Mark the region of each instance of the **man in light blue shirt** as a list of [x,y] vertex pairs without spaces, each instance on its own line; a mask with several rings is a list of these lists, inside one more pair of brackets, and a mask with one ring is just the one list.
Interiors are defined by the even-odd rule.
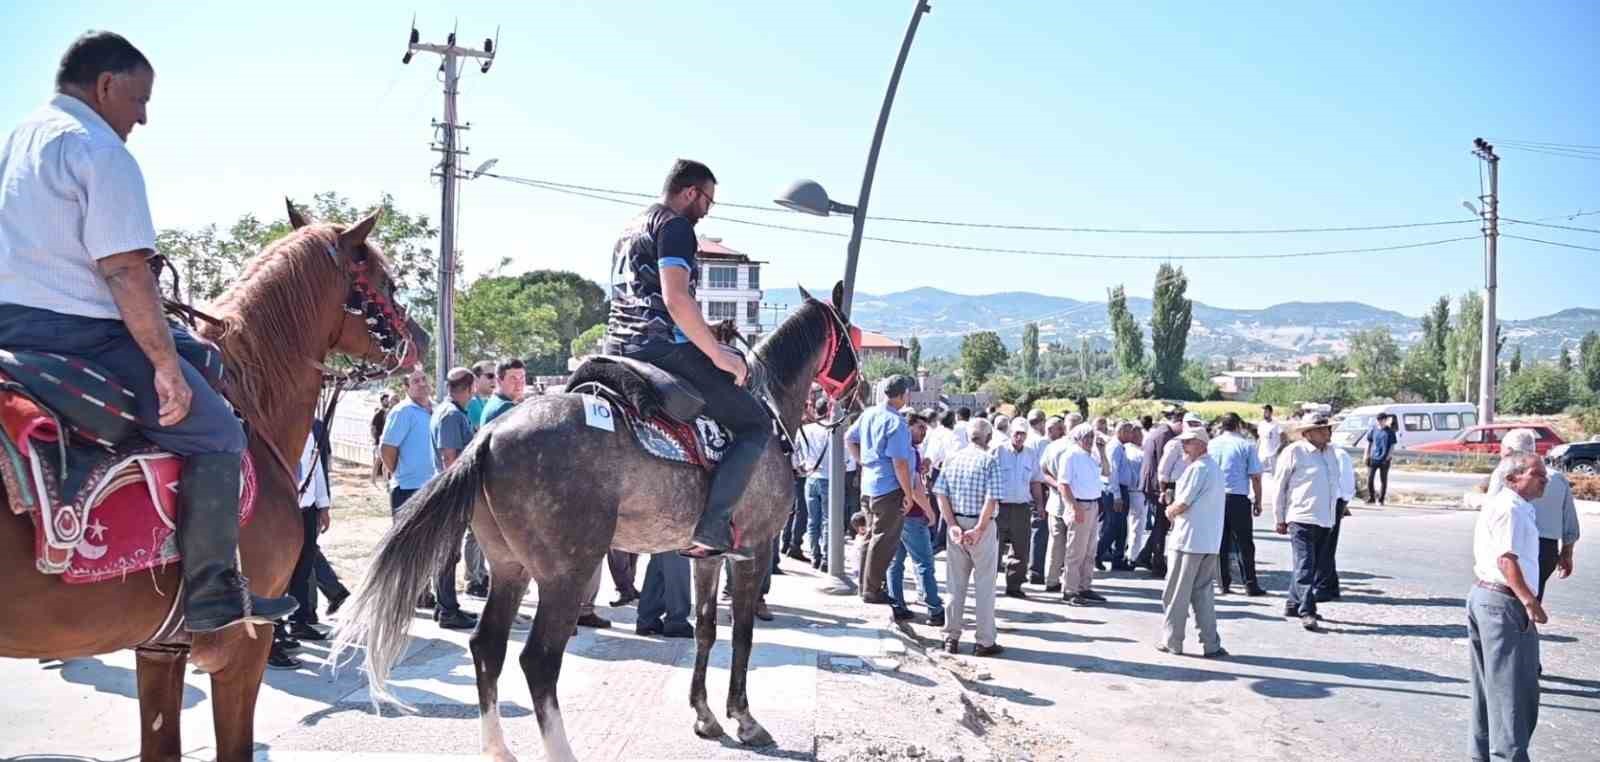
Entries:
[[899,413],[913,384],[909,376],[895,375],[885,380],[883,388],[886,399],[883,404],[867,408],[848,431],[845,439],[850,453],[861,465],[861,486],[870,537],[867,548],[867,562],[862,573],[862,598],[869,603],[893,604],[885,590],[886,572],[899,546],[904,515],[920,505],[928,515],[934,515],[920,482],[912,471],[913,446],[909,428]]
[[407,400],[396,405],[389,413],[381,439],[381,455],[387,470],[391,475],[389,483],[391,510],[394,514],[417,491],[433,478],[436,472],[435,459],[430,428],[432,414],[431,387],[427,374],[420,369],[412,372],[407,379]]
[[1219,571],[1220,594],[1231,594],[1230,558],[1237,561],[1247,595],[1258,596],[1265,594],[1258,581],[1255,564],[1255,551],[1253,537],[1253,518],[1260,515],[1262,488],[1261,474],[1263,469],[1257,446],[1241,436],[1242,419],[1235,413],[1227,413],[1220,420],[1221,435],[1208,443],[1208,454],[1216,463],[1221,473],[1226,494],[1224,528]]

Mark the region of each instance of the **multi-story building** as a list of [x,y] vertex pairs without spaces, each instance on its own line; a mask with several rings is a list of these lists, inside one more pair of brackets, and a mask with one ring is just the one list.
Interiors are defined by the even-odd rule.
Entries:
[[735,320],[741,332],[752,341],[761,333],[760,311],[763,294],[760,279],[761,262],[724,245],[721,238],[701,236],[696,257],[701,271],[696,296],[707,322],[714,323],[729,319]]

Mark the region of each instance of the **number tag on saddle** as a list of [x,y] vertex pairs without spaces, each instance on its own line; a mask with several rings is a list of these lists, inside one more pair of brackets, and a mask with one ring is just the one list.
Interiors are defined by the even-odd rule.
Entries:
[[584,394],[582,398],[584,407],[586,424],[590,427],[610,431],[615,431],[615,418],[613,409],[609,402],[599,396]]

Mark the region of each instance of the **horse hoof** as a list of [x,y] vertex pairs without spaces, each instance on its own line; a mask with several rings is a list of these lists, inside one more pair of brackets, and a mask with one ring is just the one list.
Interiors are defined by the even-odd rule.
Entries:
[[713,719],[706,719],[704,720],[697,720],[694,726],[694,730],[697,735],[706,739],[714,739],[723,737],[725,732],[718,722]]
[[752,723],[748,729],[741,727],[739,737],[742,744],[753,747],[765,747],[774,745],[775,741],[765,729],[758,724]]
[[485,762],[518,762],[514,754],[507,751],[498,751],[496,752],[486,752],[482,755]]

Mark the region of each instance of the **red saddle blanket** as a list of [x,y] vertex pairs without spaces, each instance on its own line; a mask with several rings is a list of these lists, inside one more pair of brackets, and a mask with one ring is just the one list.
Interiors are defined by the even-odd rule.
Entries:
[[[36,567],[44,574],[60,574],[65,582],[79,584],[117,578],[180,560],[176,538],[178,482],[183,459],[160,450],[138,436],[109,448],[83,443],[59,430],[55,420],[24,395],[0,391],[0,471],[12,513],[29,516],[35,527]],[[251,516],[258,487],[255,470],[247,452],[242,464],[241,495],[241,525]]]

